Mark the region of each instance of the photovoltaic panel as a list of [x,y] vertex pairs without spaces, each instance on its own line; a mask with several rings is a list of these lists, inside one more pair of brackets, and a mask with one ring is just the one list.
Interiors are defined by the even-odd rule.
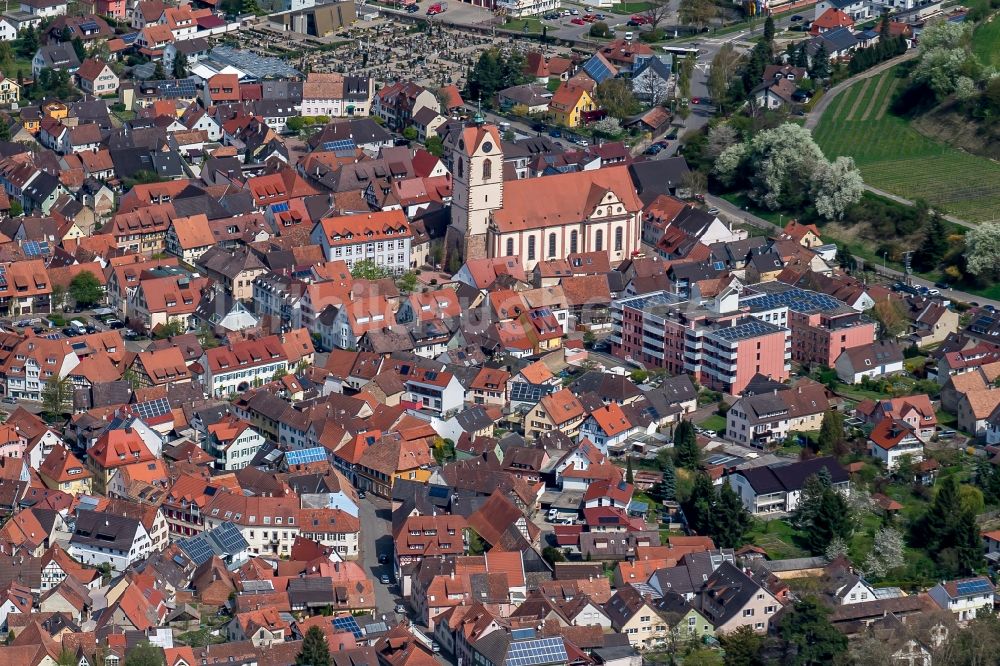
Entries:
[[990,586],[987,581],[980,579],[963,581],[957,583],[956,586],[958,594],[963,596],[968,595],[985,593],[991,590]]
[[287,465],[297,465],[327,461],[326,449],[322,447],[314,447],[306,449],[290,451],[286,452],[285,456]]
[[334,628],[344,631],[350,631],[356,639],[362,638],[363,633],[355,618],[350,616],[345,617],[337,617],[332,620]]
[[289,203],[285,202],[273,204],[271,206],[272,213],[276,213],[287,212],[289,209]]
[[600,58],[593,57],[584,64],[584,69],[596,82],[600,83],[607,79],[612,77],[612,72],[608,67]]
[[214,553],[203,534],[199,534],[184,540],[179,541],[178,545],[196,565],[200,565],[213,557]]
[[352,151],[356,149],[356,142],[352,139],[339,139],[341,140],[328,141],[323,143],[322,148],[325,151],[337,152],[344,151]]
[[511,644],[505,662],[505,666],[542,666],[548,664],[564,663],[568,661],[568,657],[563,639],[559,638],[546,638],[516,642]]
[[156,418],[170,412],[170,408],[169,403],[166,398],[158,398],[153,400],[137,403],[132,406],[132,410],[140,419],[147,420]]
[[85,33],[94,32],[99,30],[98,24],[92,21],[88,21],[79,25],[81,31]]

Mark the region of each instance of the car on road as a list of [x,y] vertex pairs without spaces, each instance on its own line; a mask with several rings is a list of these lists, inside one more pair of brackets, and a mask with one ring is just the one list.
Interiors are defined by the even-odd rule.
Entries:
[[557,128],[551,128],[548,133],[550,137],[557,138],[561,138],[562,134],[561,135],[561,130]]
[[708,214],[713,215],[717,215],[720,211],[717,207],[710,207],[707,211]]
[[586,24],[586,22],[581,18],[577,17],[570,20],[571,24],[578,25],[582,26]]
[[419,6],[416,4],[411,4],[406,7],[406,11],[409,13],[415,13],[419,11]]
[[14,397],[10,396],[5,396],[2,400],[2,402],[9,404],[17,404],[17,400]]
[[934,286],[942,290],[947,290],[951,289],[951,285],[943,281],[939,281],[934,283]]
[[983,309],[991,313],[995,313],[997,310],[994,306],[990,304],[983,305]]
[[575,141],[576,145],[580,146],[581,147],[587,147],[590,145],[588,140],[580,138]]
[[402,604],[396,604],[394,608],[394,612],[398,614],[405,615],[407,614],[407,610],[405,606]]
[[596,13],[598,14],[595,14],[596,19],[600,21],[603,21],[607,19],[607,16],[601,13]]
[[625,24],[629,27],[640,27],[642,24],[634,20],[630,20]]
[[125,327],[125,323],[115,318],[107,320],[108,321],[104,323],[111,329],[120,329]]
[[791,22],[799,22],[803,20],[805,18],[801,15],[793,15],[790,19]]
[[366,497],[366,492],[363,490],[358,490],[358,491],[357,495],[359,499],[365,499]]
[[431,651],[436,654],[440,652],[440,648],[439,644],[435,641],[431,641]]
[[389,585],[391,583],[391,579],[389,575],[384,573],[380,575],[379,579],[381,584],[385,585]]
[[634,22],[638,25],[643,25],[649,22],[649,20],[646,16],[639,14],[630,16],[630,21]]
[[579,11],[579,10],[575,8],[570,10],[570,14],[574,16],[578,16],[580,12]]
[[595,15],[593,14],[586,14],[582,17],[584,21],[590,22],[595,21],[597,20]]
[[926,290],[926,294],[930,296],[939,296],[941,292],[937,289],[935,288],[931,288]]
[[663,146],[654,143],[645,149],[644,154],[648,155],[652,155],[654,156],[658,154],[663,150]]

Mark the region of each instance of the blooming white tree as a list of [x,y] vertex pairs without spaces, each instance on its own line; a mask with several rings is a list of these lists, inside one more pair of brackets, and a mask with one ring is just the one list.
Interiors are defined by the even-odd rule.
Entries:
[[969,51],[963,48],[953,48],[939,47],[922,52],[920,59],[913,72],[913,80],[918,83],[924,83],[932,90],[939,99],[954,93],[958,85],[958,80],[963,77],[964,73],[977,70],[978,65]]
[[820,215],[828,219],[839,219],[850,205],[859,201],[863,190],[863,180],[852,159],[839,157],[834,163],[829,163],[807,129],[795,124],[785,123],[775,128],[760,132],[747,142],[730,146],[721,152],[715,163],[715,174],[727,187],[745,181],[749,186],[748,196],[756,202],[772,210],[804,204],[807,199],[813,201]]
[[965,253],[967,270],[972,274],[982,277],[990,277],[998,275],[1000,263],[1000,222],[986,222],[968,231],[965,236],[966,249]]
[[872,548],[867,557],[862,568],[865,575],[873,577],[883,577],[891,570],[904,564],[904,542],[902,534],[897,530],[891,527],[885,527],[876,532]]
[[952,49],[957,48],[963,48],[971,42],[973,28],[970,23],[935,22],[928,25],[920,34],[919,47],[924,52],[938,48]]
[[864,191],[864,184],[862,176],[851,157],[839,156],[832,162],[823,162],[816,167],[812,177],[812,195],[815,208],[820,215],[829,220],[842,219],[847,209],[861,199]]

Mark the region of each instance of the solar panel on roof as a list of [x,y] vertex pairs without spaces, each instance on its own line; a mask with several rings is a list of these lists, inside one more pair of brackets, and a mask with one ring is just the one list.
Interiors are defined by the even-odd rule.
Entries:
[[119,37],[126,45],[130,45],[134,43],[137,39],[140,33],[136,32],[137,33],[131,33],[123,35]]
[[290,451],[286,452],[286,462],[290,465],[297,465],[327,461],[326,449],[322,447],[314,447],[306,449]]
[[132,407],[133,411],[140,419],[147,420],[156,418],[170,412],[170,406],[167,398],[158,398],[153,400],[137,403]]
[[591,57],[584,66],[584,70],[597,82],[600,83],[607,79],[612,77],[612,72],[602,60],[595,57]]
[[81,31],[85,33],[99,31],[98,23],[92,21],[88,21],[79,25]]
[[441,486],[432,486],[428,493],[430,497],[440,498],[444,498],[448,497],[449,493],[449,488]]
[[179,541],[178,545],[196,565],[200,565],[213,557],[214,553],[203,534],[199,534],[184,540]]
[[340,151],[352,151],[356,149],[356,142],[352,139],[341,139],[339,140],[329,141],[322,143],[322,150],[327,151],[337,152]]
[[383,633],[388,631],[388,625],[384,622],[375,622],[367,625],[362,629],[366,635],[370,635],[379,633]]
[[275,213],[287,212],[289,209],[289,204],[286,202],[281,202],[283,203],[272,204],[271,207],[272,212]]
[[956,588],[959,595],[966,595],[977,594],[990,591],[990,586],[988,582],[982,579],[978,579],[974,580],[957,582]]
[[50,254],[49,243],[45,241],[25,240],[22,245],[22,248],[26,255],[32,257],[36,257]]
[[342,631],[351,631],[356,639],[363,637],[363,633],[355,618],[350,616],[334,618],[332,622],[334,627]]
[[511,643],[504,666],[540,666],[546,664],[564,663],[568,661],[568,657],[563,638],[545,638],[541,639],[529,640]]

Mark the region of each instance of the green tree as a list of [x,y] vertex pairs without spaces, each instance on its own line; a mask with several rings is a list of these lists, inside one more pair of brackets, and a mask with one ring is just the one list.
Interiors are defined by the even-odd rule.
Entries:
[[39,48],[38,36],[33,25],[21,31],[18,42],[17,52],[23,57],[32,57]]
[[700,29],[706,26],[718,13],[718,9],[714,3],[710,0],[680,0],[678,11],[678,17],[681,23],[687,25],[693,25]]
[[825,552],[833,540],[838,538],[844,541],[848,541],[853,531],[850,508],[842,494],[837,490],[831,487],[823,491],[810,529],[804,534],[804,541],[808,549],[814,554],[820,554]]
[[167,323],[158,325],[153,332],[153,338],[161,340],[171,338],[181,334],[184,332],[184,327],[180,320],[176,319],[170,320]]
[[832,479],[828,469],[824,466],[815,474],[807,478],[804,482],[799,501],[791,517],[792,525],[797,529],[804,532],[810,529],[816,517],[821,499],[825,491],[832,487]]
[[752,526],[752,518],[737,495],[728,482],[723,482],[719,488],[717,501],[714,507],[714,513],[712,537],[717,547],[722,548],[738,548],[746,542],[746,536]]
[[674,446],[677,464],[684,469],[696,470],[700,467],[701,455],[697,445],[696,435],[693,424],[686,420],[682,419],[676,426],[674,434]]
[[812,79],[819,81],[823,81],[830,77],[830,72],[829,53],[824,43],[821,42],[813,56],[811,62],[811,66],[808,73]]
[[402,136],[406,139],[412,141],[417,139],[418,133],[417,129],[411,126],[405,127],[402,132]]
[[178,79],[185,78],[188,73],[188,61],[187,56],[183,53],[177,52],[173,62],[172,69],[173,76]]
[[242,0],[240,9],[240,13],[244,15],[252,15],[257,16],[262,14],[262,11],[257,1],[258,0]]
[[779,634],[785,645],[785,663],[797,666],[828,666],[846,652],[848,643],[846,636],[836,629],[828,619],[829,611],[812,596],[795,602],[782,619],[779,628]]
[[743,625],[735,630],[719,637],[724,651],[724,657],[723,662],[724,666],[765,666],[766,663],[761,653],[764,646],[764,637],[756,633],[750,625]]
[[[954,541],[951,549],[954,553],[954,563],[951,568],[954,575],[961,576],[972,574],[982,566],[984,548],[979,528],[976,522],[976,515],[971,511],[964,511],[955,526]],[[944,562],[950,563],[949,553],[945,550],[942,555]]]
[[72,39],[72,32],[68,25],[64,25],[64,26],[60,34],[59,42],[64,43],[69,43]]
[[351,268],[351,276],[356,279],[375,280],[391,277],[391,273],[384,268],[380,266],[370,259],[365,259],[355,263]]
[[[707,87],[712,100],[720,108],[720,113],[724,113],[729,101],[732,86],[742,60],[742,56],[729,42],[721,46],[719,50],[713,58],[708,74]],[[722,125],[724,127],[728,127],[727,123]]]
[[45,381],[42,391],[42,398],[43,410],[48,414],[57,417],[70,412],[72,409],[73,387],[72,383],[68,376],[62,377],[55,374]]
[[143,641],[126,654],[124,662],[124,666],[165,666],[165,660],[162,648],[152,645],[147,641]]
[[662,472],[662,480],[654,485],[650,490],[649,494],[656,501],[661,502],[675,499],[676,491],[676,474],[672,458],[668,449],[661,449],[661,453],[666,455],[658,454],[657,461]]
[[625,479],[628,484],[634,484],[634,473],[632,463],[632,459],[630,455],[627,459],[627,463]]
[[642,107],[634,95],[631,84],[627,80],[618,78],[611,78],[599,84],[595,90],[596,102],[611,116],[621,120],[629,117],[639,112]]
[[592,24],[589,31],[590,36],[604,38],[612,36],[613,33],[607,23],[599,21]]
[[561,549],[549,546],[551,547],[545,547],[542,552],[543,559],[544,559],[551,564],[558,562],[564,562],[566,559],[564,554]]
[[763,40],[767,42],[773,42],[776,30],[773,17],[769,14],[765,20],[763,34]]
[[888,296],[884,299],[879,299],[866,313],[879,324],[878,334],[880,339],[895,340],[908,329],[910,322],[907,313],[902,304],[898,299]]
[[86,49],[82,39],[78,35],[71,40],[71,44],[78,59],[82,62],[86,57]]
[[965,253],[966,265],[968,272],[983,279],[993,279],[1000,276],[1000,222],[985,222],[970,230],[965,235]]
[[77,661],[74,653],[65,646],[60,652],[56,662],[56,666],[77,666]]
[[166,74],[163,65],[161,61],[157,61],[154,68],[152,75],[152,79],[157,81],[166,79]]
[[916,270],[924,272],[936,269],[949,248],[948,235],[943,218],[936,214],[931,217],[923,240],[913,256],[913,265]]
[[402,293],[411,293],[416,289],[417,283],[417,275],[412,271],[408,271],[397,279],[397,286]]
[[819,452],[828,453],[832,452],[837,456],[845,454],[844,447],[845,441],[844,437],[843,414],[839,411],[831,410],[827,410],[824,414],[818,439]]
[[933,501],[924,513],[914,524],[911,530],[913,544],[922,545],[930,555],[937,552],[950,545],[953,537],[953,520],[962,513],[957,482],[954,476],[947,476],[939,484]]
[[691,494],[687,501],[682,506],[688,527],[697,534],[705,536],[712,535],[715,531],[715,512],[716,494],[711,481],[707,474],[699,473],[695,479]]
[[70,283],[69,288],[69,293],[77,305],[88,307],[99,303],[103,297],[103,289],[98,279],[89,271],[85,270],[76,275]]
[[437,134],[432,136],[428,137],[425,143],[425,149],[431,154],[438,157],[442,156],[444,151],[443,140]]
[[332,661],[330,652],[330,648],[325,634],[319,626],[311,626],[303,638],[302,648],[296,658],[295,663],[296,666],[331,666]]

